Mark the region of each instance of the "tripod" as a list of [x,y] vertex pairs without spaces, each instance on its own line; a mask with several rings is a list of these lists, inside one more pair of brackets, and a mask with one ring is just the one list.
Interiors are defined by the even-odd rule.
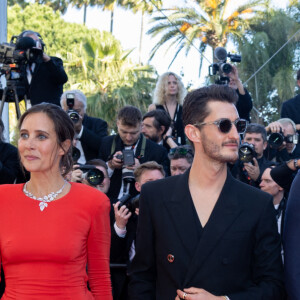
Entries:
[[[0,110],[0,117],[2,117],[2,114],[5,102],[14,102],[15,104],[16,109],[17,119],[19,119],[21,115],[19,103],[19,99],[17,91],[18,89],[14,81],[10,80],[7,80],[7,86],[4,88],[2,97],[1,101]],[[27,98],[24,90],[25,107],[26,109]]]

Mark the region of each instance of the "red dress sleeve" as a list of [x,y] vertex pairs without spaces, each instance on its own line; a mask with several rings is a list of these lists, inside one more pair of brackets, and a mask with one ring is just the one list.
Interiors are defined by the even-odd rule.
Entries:
[[88,257],[88,278],[91,291],[96,300],[112,300],[112,292],[110,274],[109,263],[111,235],[109,214],[110,210],[110,203],[108,198],[103,195],[101,202],[93,212],[90,231],[88,237],[87,245]]

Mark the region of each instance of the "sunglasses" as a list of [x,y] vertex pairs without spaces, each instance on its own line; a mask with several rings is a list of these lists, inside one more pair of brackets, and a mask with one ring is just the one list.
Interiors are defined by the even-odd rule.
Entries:
[[232,122],[231,120],[226,118],[224,118],[211,122],[205,122],[194,124],[194,126],[199,127],[199,126],[208,125],[214,124],[214,125],[218,126],[219,131],[223,133],[227,133],[230,132],[231,129],[233,124],[235,125],[238,133],[240,134],[244,133],[247,127],[248,121],[243,119],[238,119]]
[[188,153],[192,155],[193,155],[193,151],[190,149],[183,148],[179,148],[175,147],[177,148],[171,148],[169,152],[170,155],[174,155],[176,153],[180,154],[178,155],[182,155],[184,156],[188,154]]

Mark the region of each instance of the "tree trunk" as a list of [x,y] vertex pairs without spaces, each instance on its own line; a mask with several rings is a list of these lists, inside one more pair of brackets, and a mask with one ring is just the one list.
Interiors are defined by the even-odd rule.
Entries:
[[113,29],[114,15],[114,7],[111,11],[111,15],[110,26],[110,33],[113,33]]
[[84,7],[84,11],[83,20],[83,24],[86,25],[86,17],[87,9],[87,5],[85,2]]
[[141,25],[140,34],[139,49],[139,64],[141,64],[142,47],[143,38],[144,24],[144,11],[142,11],[141,18]]

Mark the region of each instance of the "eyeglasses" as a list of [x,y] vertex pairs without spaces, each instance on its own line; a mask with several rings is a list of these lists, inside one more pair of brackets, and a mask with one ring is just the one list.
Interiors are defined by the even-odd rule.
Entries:
[[193,151],[190,149],[185,148],[181,148],[175,147],[176,148],[171,148],[169,152],[170,155],[175,155],[173,154],[178,153],[180,155],[186,156],[188,153],[193,156]]
[[243,119],[237,119],[234,121],[230,121],[232,120],[225,118],[224,118],[211,122],[204,122],[195,124],[193,125],[197,127],[205,125],[211,125],[213,124],[218,126],[219,131],[223,133],[227,133],[230,132],[233,123],[235,125],[238,133],[240,134],[244,133],[247,127],[248,121]]

